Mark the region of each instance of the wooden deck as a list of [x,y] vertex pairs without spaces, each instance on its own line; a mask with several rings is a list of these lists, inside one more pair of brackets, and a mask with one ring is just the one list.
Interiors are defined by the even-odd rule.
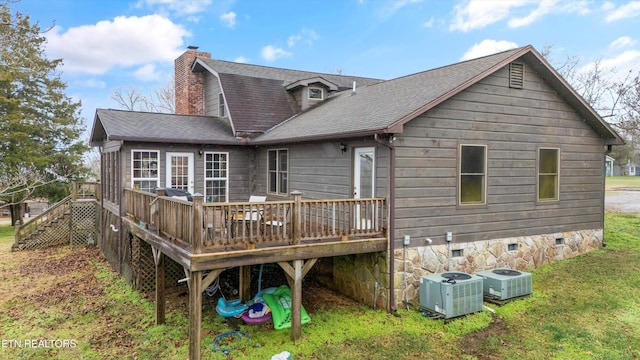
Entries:
[[316,200],[303,200],[301,193],[292,193],[293,200],[285,201],[214,203],[203,203],[203,196],[195,194],[191,202],[165,196],[162,190],[154,194],[126,188],[122,224],[133,235],[140,238],[151,245],[156,269],[156,323],[164,323],[165,314],[164,283],[164,255],[183,265],[189,286],[190,346],[190,359],[200,359],[202,292],[228,267],[240,267],[240,295],[243,300],[249,299],[249,265],[269,263],[278,263],[286,274],[292,293],[292,319],[291,338],[295,341],[301,337],[301,320],[300,316],[303,278],[319,258],[384,251],[388,250],[387,217],[385,198]]

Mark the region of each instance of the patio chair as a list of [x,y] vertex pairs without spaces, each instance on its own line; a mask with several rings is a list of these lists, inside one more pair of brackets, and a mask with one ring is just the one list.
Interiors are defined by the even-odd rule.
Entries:
[[284,208],[284,213],[280,212],[281,213],[276,212],[271,206],[268,211],[263,214],[261,227],[263,234],[267,233],[270,235],[279,234],[283,236],[286,231],[286,226],[291,222],[289,213],[290,207],[288,206]]
[[[255,224],[257,224],[261,221],[263,209],[258,206],[251,206],[249,210],[245,210],[238,214],[235,214],[232,221],[244,224],[248,230]],[[261,196],[251,195],[248,202],[266,202],[266,196]]]

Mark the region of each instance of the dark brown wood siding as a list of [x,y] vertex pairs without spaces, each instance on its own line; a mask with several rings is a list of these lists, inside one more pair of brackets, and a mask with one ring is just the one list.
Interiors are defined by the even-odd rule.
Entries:
[[[352,181],[353,177],[353,148],[358,147],[374,147],[376,154],[375,164],[376,170],[376,197],[388,197],[388,191],[389,149],[370,138],[368,139],[353,139],[340,141],[311,143],[264,147],[258,149],[257,155],[256,184],[257,188],[262,189],[269,199],[277,199],[281,197],[273,194],[266,194],[267,184],[267,163],[268,149],[288,149],[289,159],[289,191],[301,191],[305,199],[325,199],[348,198],[353,197]],[[347,144],[347,151],[343,153],[340,149],[340,142]]]
[[254,166],[253,149],[242,147],[202,146],[185,145],[177,144],[168,145],[153,143],[126,143],[122,149],[122,158],[123,168],[122,174],[123,182],[123,186],[127,188],[131,188],[131,150],[160,150],[160,186],[166,186],[166,152],[177,152],[192,153],[194,160],[194,193],[204,194],[204,155],[200,156],[199,151],[225,152],[229,152],[229,201],[247,201],[252,190],[250,182],[250,171]]
[[[603,229],[603,197],[604,141],[544,81],[525,64],[525,78],[523,90],[509,88],[508,66],[405,125],[403,133],[396,137],[396,220],[395,237],[397,246],[401,246],[402,235],[412,236],[412,246],[424,246],[426,237],[443,244],[445,232],[452,232],[454,243],[466,242],[587,229]],[[457,196],[458,148],[461,143],[487,145],[487,187],[486,206],[459,206]],[[560,169],[559,202],[541,203],[536,201],[537,155],[539,147],[560,148]]]

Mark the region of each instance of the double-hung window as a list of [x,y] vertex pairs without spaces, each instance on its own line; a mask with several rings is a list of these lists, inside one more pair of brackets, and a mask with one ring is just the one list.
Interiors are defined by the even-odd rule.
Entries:
[[268,150],[268,187],[269,193],[284,195],[288,194],[288,150],[283,149]]
[[460,145],[459,168],[459,173],[458,196],[460,205],[482,204],[486,204],[487,147],[483,145],[464,145]]
[[148,192],[153,192],[159,185],[159,151],[147,150],[132,150],[132,163],[131,167],[132,171],[132,184],[135,189],[137,189]]
[[228,186],[228,164],[229,154],[226,152],[205,152],[205,202],[227,202]]
[[538,155],[538,176],[537,197],[538,201],[555,201],[559,200],[559,160],[560,150],[556,148],[540,148]]

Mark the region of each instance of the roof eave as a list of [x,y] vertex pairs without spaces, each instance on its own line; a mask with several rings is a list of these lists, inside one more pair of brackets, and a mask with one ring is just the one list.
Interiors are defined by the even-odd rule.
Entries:
[[351,138],[371,136],[375,134],[388,134],[397,133],[388,128],[380,128],[378,129],[372,129],[352,131],[328,134],[315,135],[302,137],[300,136],[270,140],[260,140],[260,137],[255,138],[248,141],[248,145],[273,145],[287,143],[299,143],[332,140]]
[[196,139],[192,140],[177,140],[172,138],[142,137],[114,136],[110,136],[107,140],[114,141],[139,142],[160,143],[185,144],[220,145],[246,145],[247,143],[244,139],[229,140],[200,140]]

